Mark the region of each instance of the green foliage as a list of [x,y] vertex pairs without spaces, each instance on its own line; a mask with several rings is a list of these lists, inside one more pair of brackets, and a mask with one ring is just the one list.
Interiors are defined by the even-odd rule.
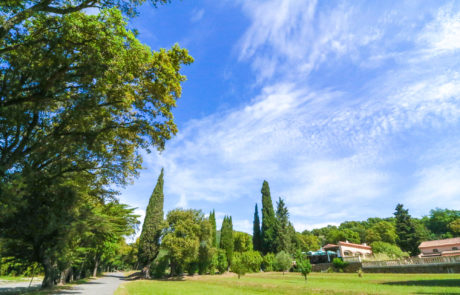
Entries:
[[452,232],[454,236],[460,236],[460,218],[459,218],[449,223],[449,228],[451,232]]
[[152,274],[154,278],[162,278],[166,275],[166,271],[169,266],[169,261],[168,257],[165,252],[163,255],[160,250],[160,254],[158,254],[151,266]]
[[253,234],[252,238],[253,242],[253,249],[257,251],[262,251],[261,244],[262,244],[261,237],[260,221],[259,216],[258,208],[256,202],[255,208],[253,226]]
[[269,252],[275,252],[276,224],[276,219],[272,201],[268,182],[264,180],[261,191],[262,195],[262,221],[261,234],[262,252],[265,254]]
[[460,218],[460,210],[453,210],[436,208],[431,210],[429,215],[424,217],[422,220],[426,227],[434,234],[434,238],[438,239],[449,238],[453,237],[455,233],[450,229],[449,224]]
[[[160,249],[160,240],[164,226],[164,215],[163,211],[164,197],[163,188],[164,182],[163,178],[164,174],[164,170],[162,169],[153,192],[150,198],[145,217],[139,242],[139,249],[138,253],[139,261],[144,266],[149,266],[154,261],[158,254]],[[148,279],[149,274],[147,269],[145,275]]]
[[198,271],[198,263],[194,261],[193,261],[189,263],[188,263],[186,267],[186,272],[187,270],[188,275],[192,276],[193,275]]
[[260,252],[251,250],[241,253],[241,258],[246,267],[247,271],[250,272],[258,272],[260,271],[263,260],[262,255],[261,257]]
[[340,272],[343,272],[346,267],[348,266],[348,262],[343,261],[341,258],[335,257],[337,258],[334,258],[332,263],[333,263],[334,268]]
[[294,229],[292,225],[289,221],[289,213],[287,208],[283,200],[280,197],[277,203],[276,217],[276,221],[274,245],[276,252],[284,251],[292,254],[295,250],[295,244],[296,234]]
[[171,266],[171,275],[178,275],[182,273],[187,266],[191,263],[197,262],[200,244],[203,241],[209,241],[211,234],[211,228],[208,220],[204,218],[203,212],[196,210],[188,210],[176,209],[171,211],[167,215],[167,226],[164,237],[163,236],[161,247],[167,251]]
[[310,262],[307,258],[301,256],[296,259],[296,266],[297,268],[304,277],[305,279],[306,282],[307,280],[307,276],[312,270],[312,266]]
[[277,271],[282,271],[284,275],[284,272],[289,270],[292,265],[292,261],[293,261],[292,257],[287,253],[283,251],[277,253],[274,260],[274,266]]
[[226,253],[227,252],[223,249],[218,249],[217,252],[217,264],[216,266],[220,274],[223,274],[228,268],[228,261]]
[[397,237],[394,224],[387,221],[381,221],[377,223],[376,223],[370,228],[366,231],[366,240],[369,244],[376,241],[380,241],[392,244],[395,244],[396,242]]
[[314,251],[319,250],[321,246],[319,238],[315,235],[306,233],[307,234],[296,233],[297,237],[298,242],[299,240],[298,249],[299,249],[303,252]]
[[391,258],[396,258],[407,257],[410,255],[406,252],[404,252],[396,245],[380,241],[376,241],[371,244],[372,250],[374,254],[382,253],[387,255]]
[[340,241],[348,241],[352,243],[356,243],[358,244],[360,243],[360,239],[359,234],[349,229],[345,229],[341,230],[337,229],[331,229],[327,234],[326,239],[327,243],[336,244]]
[[272,271],[274,270],[275,256],[273,253],[267,253],[264,257],[263,255],[262,267],[263,271],[268,272]]
[[225,250],[228,262],[228,265],[231,265],[233,254],[234,248],[233,231],[232,218],[228,216],[225,216],[222,223],[221,233],[220,244],[220,248]]
[[237,252],[244,252],[253,250],[252,238],[249,234],[242,232],[235,231],[233,232],[234,246],[234,251]]
[[394,214],[396,219],[396,233],[398,237],[397,242],[398,246],[404,251],[409,252],[409,254],[413,256],[418,255],[419,251],[418,247],[420,243],[420,239],[416,231],[415,225],[410,216],[407,209],[404,209],[402,204],[398,204],[396,207],[396,210]]
[[230,270],[238,275],[238,279],[240,279],[240,276],[245,274],[248,271],[245,263],[242,256],[242,253],[236,252],[233,257],[232,263],[230,269]]
[[211,213],[210,211],[209,220],[209,221],[211,225],[211,233],[212,233],[211,237],[212,243],[212,247],[217,248],[217,235],[216,222],[215,211],[214,209]]

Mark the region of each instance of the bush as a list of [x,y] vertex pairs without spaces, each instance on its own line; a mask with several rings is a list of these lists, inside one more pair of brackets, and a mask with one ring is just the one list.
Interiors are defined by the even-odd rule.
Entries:
[[275,255],[272,253],[268,253],[263,257],[262,266],[263,271],[268,272],[273,271],[274,269],[274,265]]
[[152,275],[155,278],[160,278],[164,277],[166,273],[166,269],[168,268],[169,264],[169,260],[167,256],[165,255],[159,255],[151,265]]
[[220,274],[222,274],[227,270],[228,266],[227,258],[226,253],[224,249],[218,249],[217,256],[217,269],[218,269]]
[[283,276],[285,271],[289,270],[289,269],[292,265],[292,258],[290,255],[283,251],[281,251],[275,256],[274,265],[276,269],[276,270],[284,272],[283,273]]
[[348,266],[348,262],[343,261],[341,258],[334,258],[333,260],[333,264],[334,268],[340,272],[343,272],[346,267]]
[[409,257],[409,255],[407,252],[403,252],[397,245],[394,245],[389,243],[378,241],[371,243],[371,245],[373,253],[378,254],[386,254],[391,259],[393,259],[405,257]]
[[253,250],[241,253],[241,257],[242,261],[245,266],[247,271],[250,272],[259,272],[261,268],[261,265],[263,261],[262,257],[258,251],[251,251]]
[[187,271],[188,275],[194,275],[198,270],[198,263],[196,262],[192,262],[187,265]]

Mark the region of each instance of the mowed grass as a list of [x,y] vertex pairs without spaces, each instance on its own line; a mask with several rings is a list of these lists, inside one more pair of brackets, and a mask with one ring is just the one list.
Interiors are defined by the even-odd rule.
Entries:
[[313,273],[308,276],[307,284],[301,275],[294,273],[286,273],[283,277],[283,273],[259,273],[257,274],[248,274],[239,279],[233,275],[225,275],[184,277],[180,280],[139,280],[122,284],[114,294],[119,295],[141,295],[145,294],[166,295],[178,295],[182,294],[193,295],[214,294],[219,295],[250,294],[460,294],[460,274],[365,274],[361,279],[357,274],[335,273]]

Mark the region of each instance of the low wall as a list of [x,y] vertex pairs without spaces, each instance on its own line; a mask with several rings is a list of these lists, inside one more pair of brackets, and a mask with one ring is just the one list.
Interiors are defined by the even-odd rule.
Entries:
[[387,266],[367,268],[363,268],[363,271],[367,273],[460,273],[460,264],[432,265],[417,265],[395,266]]
[[[312,271],[315,272],[324,272],[328,270],[326,269],[333,268],[334,268],[332,263],[322,263],[318,264],[312,264]],[[362,266],[362,264],[358,262],[351,262],[345,267],[344,272],[347,273],[354,273],[358,271]]]

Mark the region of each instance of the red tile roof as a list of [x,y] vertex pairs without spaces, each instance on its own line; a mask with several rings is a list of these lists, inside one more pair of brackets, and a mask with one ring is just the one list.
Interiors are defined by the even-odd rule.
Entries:
[[419,248],[439,247],[441,246],[460,245],[460,237],[456,237],[456,238],[445,239],[441,240],[425,241],[420,244]]
[[373,249],[369,246],[361,244],[356,244],[347,242],[343,242],[341,241],[337,244],[350,247],[365,249],[370,250]]

